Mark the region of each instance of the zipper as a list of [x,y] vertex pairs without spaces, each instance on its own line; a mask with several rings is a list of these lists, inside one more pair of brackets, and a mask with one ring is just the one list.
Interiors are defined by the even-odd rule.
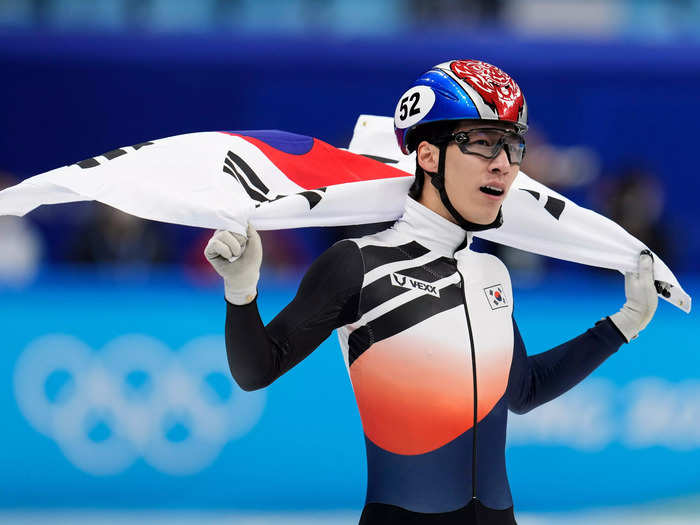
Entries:
[[460,277],[463,298],[463,303],[467,324],[470,342],[473,382],[473,398],[474,402],[473,411],[473,440],[472,463],[472,500],[476,500],[477,474],[477,410],[478,406],[477,387],[477,375],[475,350],[473,334],[466,298],[466,285],[463,274],[458,270]]

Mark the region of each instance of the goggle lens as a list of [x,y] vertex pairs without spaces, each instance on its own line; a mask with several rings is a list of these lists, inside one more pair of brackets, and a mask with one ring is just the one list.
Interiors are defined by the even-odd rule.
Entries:
[[525,143],[523,137],[517,133],[505,132],[500,129],[473,129],[475,130],[461,131],[453,134],[451,138],[456,142],[462,153],[467,154],[474,154],[487,159],[494,159],[504,147],[510,163],[511,164],[521,164],[525,151]]

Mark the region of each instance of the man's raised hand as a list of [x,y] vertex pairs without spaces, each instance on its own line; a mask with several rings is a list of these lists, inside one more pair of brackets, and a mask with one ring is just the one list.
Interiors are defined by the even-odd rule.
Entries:
[[653,275],[653,257],[647,249],[640,253],[638,264],[638,272],[629,272],[625,274],[625,284],[626,302],[620,311],[610,316],[611,320],[621,332],[628,342],[637,337],[640,331],[644,329],[651,320],[656,310],[658,302],[658,297]]
[[206,258],[224,280],[225,288],[225,297],[231,303],[237,305],[244,305],[253,301],[257,293],[257,286],[262,258],[262,243],[256,230],[249,225],[247,231],[247,238],[239,234],[224,230],[217,230],[208,242],[204,252]]

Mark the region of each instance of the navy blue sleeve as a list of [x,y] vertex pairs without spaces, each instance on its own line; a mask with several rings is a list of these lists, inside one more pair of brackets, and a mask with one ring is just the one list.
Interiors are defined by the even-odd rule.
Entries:
[[362,257],[357,245],[351,241],[340,241],[324,252],[310,267],[304,276],[294,299],[265,327],[257,309],[257,299],[248,305],[238,306],[227,302],[227,310],[225,330],[228,362],[232,375],[241,388],[248,391],[263,388],[304,359],[330,335],[334,329],[357,320],[359,316],[359,296],[364,275]]
[[520,333],[513,317],[514,341],[514,352],[507,390],[509,410],[519,414],[523,414],[563,394],[581,381],[591,373],[621,346],[626,341],[610,319],[606,318],[579,336],[540,354],[528,356]]

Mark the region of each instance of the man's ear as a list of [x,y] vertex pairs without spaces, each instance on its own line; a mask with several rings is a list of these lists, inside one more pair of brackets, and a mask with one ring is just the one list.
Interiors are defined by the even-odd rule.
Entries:
[[439,149],[434,145],[426,141],[421,141],[417,149],[417,161],[419,165],[424,171],[433,173],[437,172],[439,159]]

